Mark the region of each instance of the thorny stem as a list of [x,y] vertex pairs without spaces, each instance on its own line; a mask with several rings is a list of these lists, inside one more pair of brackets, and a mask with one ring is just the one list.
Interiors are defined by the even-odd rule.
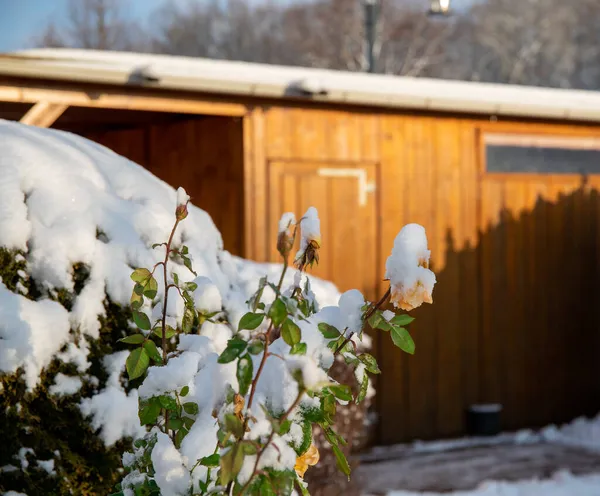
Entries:
[[[165,251],[165,258],[163,262],[161,262],[163,266],[164,286],[164,296],[162,318],[161,328],[162,332],[162,339],[161,344],[163,356],[163,364],[167,364],[167,350],[166,327],[166,319],[169,285],[168,280],[167,267],[172,241],[178,225],[180,221],[176,219],[168,240]],[[168,426],[169,418],[168,410],[164,408],[165,426],[165,433],[169,435],[169,430]]]
[[[256,375],[251,384],[251,390],[248,403],[248,409],[250,409],[252,405],[256,388],[256,385],[262,372],[269,353],[268,354],[269,336],[273,326],[273,321],[271,320],[270,324],[265,334],[265,349]],[[283,268],[277,287],[277,291],[276,298],[280,295],[285,275],[289,265],[289,254],[284,257],[284,263]],[[295,241],[297,232],[297,228],[295,227],[292,238],[292,246]],[[244,423],[244,431],[247,426],[248,420],[247,417]]]
[[[389,288],[380,299],[379,301],[372,305],[366,313],[364,319],[366,323],[376,310],[383,306],[391,294],[391,288]],[[348,336],[334,352],[334,356],[338,354],[351,340],[355,332],[351,332]]]
[[[242,496],[248,487],[257,473],[260,460],[263,455],[272,442],[275,435],[275,430],[273,429],[270,434],[263,448],[259,452],[256,459],[252,473],[247,481],[241,489],[239,493]],[[305,391],[305,388],[300,388],[297,397],[293,403],[288,409],[278,420],[280,423],[286,420],[287,418],[292,412],[299,404]]]
[[371,306],[365,315],[365,321],[367,321],[373,314],[373,313],[383,305],[391,295],[391,286],[384,294],[378,302]]

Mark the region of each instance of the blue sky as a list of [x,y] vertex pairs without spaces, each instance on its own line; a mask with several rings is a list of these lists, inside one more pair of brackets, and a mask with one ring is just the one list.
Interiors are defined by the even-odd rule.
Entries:
[[[27,47],[29,40],[44,29],[49,20],[60,22],[65,15],[68,0],[0,0],[0,53]],[[123,9],[124,13],[145,20],[150,12],[163,3],[164,0],[132,0],[126,4],[129,9]]]
[[[0,0],[0,53],[29,47],[30,39],[40,33],[50,20],[60,21],[64,18],[68,0]],[[164,0],[129,0],[122,3],[128,7],[123,12],[133,17],[145,21],[150,13],[158,6],[163,4]],[[457,9],[474,0],[453,0],[453,4]],[[425,9],[429,0],[422,0]],[[289,0],[274,0],[288,2]],[[260,0],[247,0],[252,2]],[[360,1],[358,0],[346,0],[350,1]]]

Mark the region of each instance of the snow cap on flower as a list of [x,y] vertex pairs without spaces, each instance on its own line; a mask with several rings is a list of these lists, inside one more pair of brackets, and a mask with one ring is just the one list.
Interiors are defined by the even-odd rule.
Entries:
[[296,254],[295,261],[296,265],[302,270],[307,265],[312,265],[315,261],[317,264],[319,260],[318,253],[321,244],[320,221],[316,207],[310,207],[300,221],[301,237],[299,250]]
[[386,279],[390,280],[391,300],[395,307],[408,311],[420,306],[423,302],[432,303],[432,294],[436,279],[435,275],[429,268],[430,252],[427,247],[427,240],[425,230],[420,224],[408,224],[402,228],[395,240],[391,255],[387,258],[386,267]]
[[177,190],[177,196],[176,217],[178,220],[182,220],[186,218],[188,214],[187,205],[190,198],[187,194],[184,188],[180,187]]
[[289,212],[283,214],[279,222],[278,229],[277,250],[285,258],[287,257],[294,243],[294,229],[296,222],[295,213]]

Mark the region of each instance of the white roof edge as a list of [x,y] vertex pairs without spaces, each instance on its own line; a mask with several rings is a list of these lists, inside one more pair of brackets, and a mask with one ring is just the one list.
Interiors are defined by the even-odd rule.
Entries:
[[[34,49],[0,55],[0,75],[119,85],[133,85],[194,92],[207,92],[228,95],[275,98],[299,97],[305,89],[305,98],[321,102],[445,112],[600,122],[600,92],[581,90],[571,90],[383,75],[205,59],[188,57],[69,49]],[[150,77],[150,81],[143,81],[142,75]]]

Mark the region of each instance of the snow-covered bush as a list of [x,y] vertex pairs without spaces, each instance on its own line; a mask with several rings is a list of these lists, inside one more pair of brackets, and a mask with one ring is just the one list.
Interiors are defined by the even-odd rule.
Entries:
[[[414,353],[414,342],[405,327],[413,320],[410,316],[380,309],[390,298],[394,306],[409,310],[431,300],[435,276],[428,268],[429,256],[424,228],[413,223],[402,228],[386,265],[389,288],[378,302],[368,302],[358,290],[350,290],[340,296],[338,305],[319,308],[304,271],[319,261],[320,223],[316,209],[311,207],[297,224],[292,213],[282,215],[276,247],[284,260],[278,284],[261,278],[243,313],[224,310],[220,290],[209,278],[196,275],[188,247],[176,235],[179,224],[187,218],[189,197],[179,188],[173,227],[166,242],[154,244],[158,259],[147,268],[136,268],[131,275],[134,285],[130,302],[137,331],[120,340],[134,347],[125,361],[130,381],[146,376],[139,388],[139,420],[150,429],[122,459],[128,473],[120,485],[120,495],[278,494],[309,493],[303,477],[307,469],[319,462],[319,452],[313,441],[313,426],[319,425],[334,451],[339,469],[349,477],[351,470],[341,448],[346,442],[333,428],[337,405],[363,401],[369,389],[369,374],[381,373],[374,357],[358,348],[367,327],[390,333],[392,342],[405,352]],[[350,385],[337,383],[328,374],[337,355],[354,368],[360,388],[354,395]],[[298,269],[292,286],[283,286],[297,232],[300,236],[300,247],[292,261]]]
[[[123,476],[121,454],[131,446],[132,440],[145,434],[138,417],[138,389],[143,379],[128,381],[124,366],[131,346],[118,340],[131,333],[130,299],[132,280],[128,277],[133,268],[154,263],[156,253],[151,247],[152,240],[169,237],[177,192],[143,168],[97,144],[75,135],[0,120],[0,440],[0,495],[11,490],[31,496],[75,494],[82,495],[110,494]],[[209,278],[220,293],[223,308],[229,315],[242,315],[254,282],[264,275],[277,282],[273,266],[248,262],[223,252],[220,234],[206,213],[190,204],[189,217],[176,234],[177,244],[184,240],[194,254],[193,265],[198,274]],[[340,294],[332,283],[310,278],[319,303],[336,304]],[[215,347],[223,337],[217,325],[213,328]],[[289,270],[284,285],[292,284],[296,270]],[[208,324],[202,331],[211,336]]]

